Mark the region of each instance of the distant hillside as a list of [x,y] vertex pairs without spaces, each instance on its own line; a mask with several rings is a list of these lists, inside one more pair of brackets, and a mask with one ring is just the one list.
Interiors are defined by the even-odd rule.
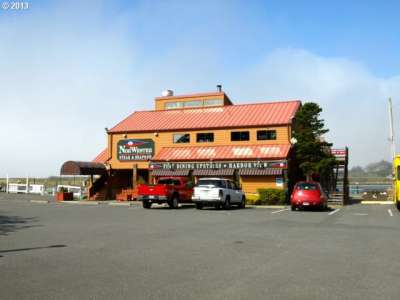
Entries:
[[371,163],[364,167],[359,166],[355,166],[349,170],[349,177],[352,178],[386,178],[391,176],[392,172],[392,165],[389,161],[382,160],[382,161]]

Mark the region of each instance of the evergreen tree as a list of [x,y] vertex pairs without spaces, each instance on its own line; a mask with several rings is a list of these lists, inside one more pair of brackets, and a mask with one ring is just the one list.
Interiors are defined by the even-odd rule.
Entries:
[[320,118],[321,108],[318,104],[311,102],[303,104],[296,114],[294,137],[298,140],[294,147],[296,160],[301,172],[300,176],[309,180],[313,175],[317,175],[322,179],[320,181],[329,182],[335,162],[335,159],[329,150],[332,144],[325,141],[322,136],[330,130],[325,128],[324,120]]

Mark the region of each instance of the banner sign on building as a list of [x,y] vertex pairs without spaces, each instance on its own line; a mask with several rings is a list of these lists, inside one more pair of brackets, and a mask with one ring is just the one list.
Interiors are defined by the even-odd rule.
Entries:
[[117,157],[119,161],[132,161],[147,160],[151,160],[154,154],[154,141],[150,139],[127,139],[118,141],[117,148]]
[[287,168],[287,161],[231,161],[227,162],[223,161],[220,162],[216,161],[214,162],[170,162],[150,163],[150,169],[178,170],[183,169],[195,170],[198,169],[243,169],[266,168]]

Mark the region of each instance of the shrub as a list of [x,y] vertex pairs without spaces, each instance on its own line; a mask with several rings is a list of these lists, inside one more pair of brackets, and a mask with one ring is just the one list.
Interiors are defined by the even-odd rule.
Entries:
[[246,205],[255,205],[257,204],[259,200],[259,196],[258,194],[254,194],[246,193]]
[[281,205],[286,204],[286,198],[285,191],[280,189],[276,189],[270,188],[268,189],[259,189],[257,190],[259,194],[259,200],[254,204],[263,205]]

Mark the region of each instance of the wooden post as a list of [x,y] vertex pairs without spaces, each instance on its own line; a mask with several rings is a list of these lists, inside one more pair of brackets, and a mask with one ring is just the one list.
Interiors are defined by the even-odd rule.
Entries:
[[137,185],[137,168],[138,168],[137,164],[133,164],[132,175],[132,189],[135,190]]

